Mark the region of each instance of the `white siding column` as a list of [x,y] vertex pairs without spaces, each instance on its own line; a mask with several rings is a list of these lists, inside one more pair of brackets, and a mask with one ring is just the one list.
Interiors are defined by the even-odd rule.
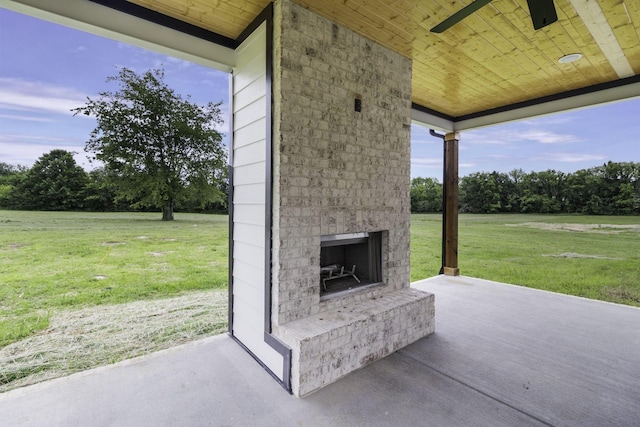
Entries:
[[270,155],[267,140],[271,125],[268,121],[269,97],[267,81],[267,25],[264,23],[236,49],[236,66],[233,71],[232,95],[233,99],[233,139],[231,160],[232,172],[232,275],[232,335],[239,341],[280,380],[285,382],[283,356],[265,341],[265,320],[268,315],[265,291],[269,286],[266,267],[271,245],[267,240],[271,225],[267,220],[267,211],[271,204],[267,197],[270,183],[269,170]]

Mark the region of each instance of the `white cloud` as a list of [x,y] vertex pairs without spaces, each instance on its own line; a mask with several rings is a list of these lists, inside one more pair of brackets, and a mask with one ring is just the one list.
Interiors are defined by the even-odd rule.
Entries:
[[504,145],[508,143],[513,139],[513,135],[505,131],[485,130],[479,130],[477,131],[472,131],[462,134],[460,142],[460,146],[468,144],[493,145]]
[[31,167],[38,158],[54,149],[62,149],[74,153],[74,158],[77,164],[88,170],[94,168],[94,165],[90,165],[84,152],[82,147],[71,145],[63,145],[59,143],[45,143],[38,137],[30,137],[31,141],[23,138],[19,144],[14,141],[0,140],[0,161],[15,165],[22,165]]
[[69,143],[69,139],[60,137],[50,136],[46,136],[27,134],[4,134],[0,133],[0,144],[20,144],[24,143],[55,144],[63,142]]
[[442,158],[412,158],[411,161],[412,164],[418,166],[423,166],[440,165],[444,162]]
[[15,120],[23,121],[46,122],[53,122],[53,119],[46,117],[29,116],[23,115],[4,114],[0,114],[0,119]]
[[[412,158],[411,161],[412,166],[420,167],[421,166],[437,166],[441,167],[443,163],[443,159],[439,158]],[[474,163],[459,163],[458,167],[463,168],[473,167],[477,165]]]
[[465,143],[487,145],[510,145],[518,143],[524,143],[533,142],[543,144],[567,144],[582,141],[578,136],[568,133],[559,133],[548,130],[536,129],[498,129],[494,130],[488,129],[483,130],[471,131],[461,137],[461,145]]
[[571,153],[546,153],[536,158],[537,160],[541,160],[572,163],[584,162],[603,161],[609,158],[607,155],[597,154]]
[[74,89],[36,81],[31,81],[15,78],[6,78],[0,77],[0,108],[6,110],[33,112],[45,112],[63,114],[68,116],[72,115],[71,109],[76,108],[86,103],[86,95]]
[[544,144],[563,144],[577,142],[581,139],[574,135],[570,134],[561,134],[549,131],[543,130],[532,130],[521,133],[521,138],[532,141]]

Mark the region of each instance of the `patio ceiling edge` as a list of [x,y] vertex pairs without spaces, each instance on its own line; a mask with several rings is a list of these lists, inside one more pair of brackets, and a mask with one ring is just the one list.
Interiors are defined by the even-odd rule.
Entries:
[[91,1],[83,0],[66,0],[62,1],[40,0],[0,0],[0,7],[72,28],[148,49],[230,73],[235,63],[235,51],[231,48],[175,29]]
[[446,132],[470,130],[567,111],[591,107],[597,105],[622,101],[640,97],[640,75],[630,77],[589,87],[569,91],[545,97],[458,117],[449,116],[417,104],[412,104],[412,123]]

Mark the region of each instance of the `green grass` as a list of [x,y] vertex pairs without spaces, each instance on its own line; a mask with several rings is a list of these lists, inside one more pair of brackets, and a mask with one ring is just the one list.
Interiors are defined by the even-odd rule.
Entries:
[[[227,216],[177,213],[174,222],[161,222],[159,213],[89,213],[0,211],[0,347],[47,328],[51,314],[59,310],[174,296],[193,290],[225,288],[228,280]],[[606,225],[639,226],[639,217],[609,217],[522,215],[461,215],[459,223],[459,265],[463,275],[488,279],[625,304],[640,306],[640,233],[637,229],[618,229]],[[441,262],[441,215],[413,215],[412,220],[411,281],[437,275]],[[600,229],[585,231],[564,231],[521,226],[527,222],[553,224],[601,224]],[[565,254],[596,257],[583,258]]]
[[228,231],[227,217],[218,215],[177,214],[174,222],[162,222],[158,213],[88,213],[0,211],[0,347],[47,327],[51,312],[59,309],[118,303],[177,295],[186,291],[219,288],[227,285]]
[[[631,305],[640,306],[640,218],[615,216],[525,215],[468,215],[459,217],[459,266],[463,275],[498,281],[584,297]],[[413,215],[412,222],[411,280],[416,280],[436,274],[440,269],[441,215]],[[563,229],[544,229],[544,224],[561,224]],[[596,228],[581,231],[579,225],[595,224]],[[522,226],[527,223],[537,223],[530,226]],[[434,247],[429,241],[437,241]]]

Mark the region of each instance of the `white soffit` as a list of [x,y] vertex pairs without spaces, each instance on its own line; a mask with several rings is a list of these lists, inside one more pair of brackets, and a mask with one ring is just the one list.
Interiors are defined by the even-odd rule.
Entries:
[[570,96],[523,107],[510,109],[499,112],[462,120],[450,120],[413,108],[411,112],[411,120],[414,124],[445,132],[457,132],[497,125],[520,120],[584,108],[593,107],[597,105],[636,98],[640,98],[640,82],[629,84],[578,95]]
[[411,115],[411,119],[413,124],[424,126],[436,130],[447,132],[453,131],[455,127],[455,123],[452,121],[418,109],[412,108]]
[[4,8],[69,27],[162,53],[223,71],[230,72],[235,64],[234,50],[213,43],[107,7],[85,0],[0,0],[0,7]]
[[623,51],[597,0],[570,0],[572,5],[595,40],[612,67],[620,78],[630,77],[634,75],[633,69],[625,56]]
[[567,97],[538,104],[469,119],[454,122],[455,131],[459,131],[470,130],[525,119],[595,106],[597,105],[636,98],[640,98],[640,82],[634,83],[584,94]]
[[640,98],[640,81],[630,84],[583,94],[557,99],[519,108],[515,108],[499,112],[462,120],[449,120],[414,108],[411,115],[412,123],[445,132],[471,130],[536,117],[595,106],[597,105],[636,98]]

